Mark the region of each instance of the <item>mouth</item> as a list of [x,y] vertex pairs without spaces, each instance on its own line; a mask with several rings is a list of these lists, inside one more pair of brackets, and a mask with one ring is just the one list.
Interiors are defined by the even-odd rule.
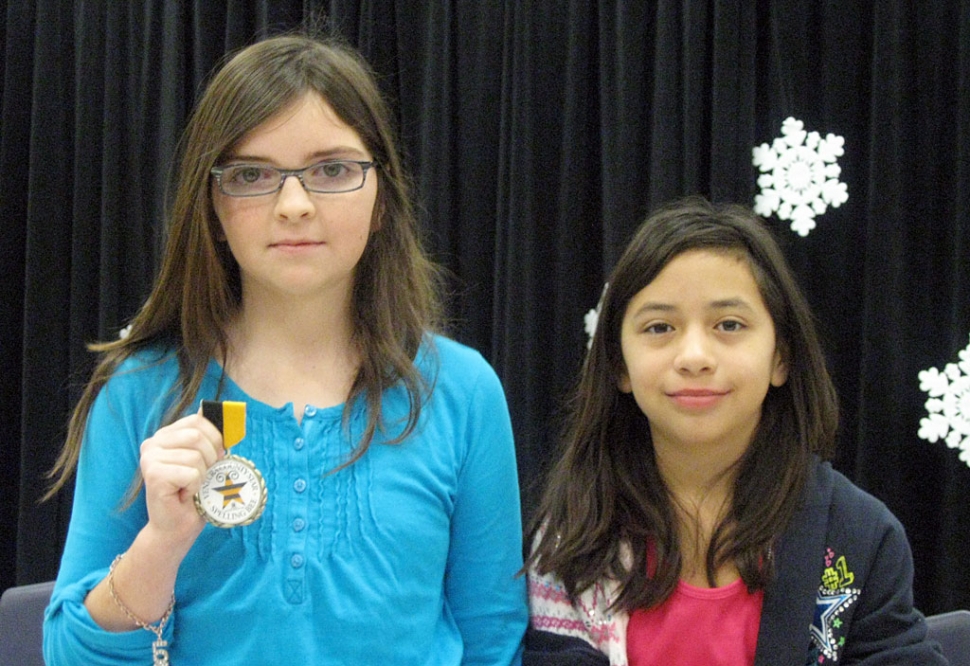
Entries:
[[311,239],[284,239],[271,243],[272,246],[288,246],[311,245],[320,244],[323,242]]
[[285,240],[269,244],[270,249],[278,249],[286,251],[291,251],[304,249],[308,249],[324,245],[323,241],[316,241],[308,239],[298,239],[294,240]]
[[729,392],[710,389],[682,389],[667,394],[675,403],[685,408],[694,409],[701,409],[710,407],[718,403]]

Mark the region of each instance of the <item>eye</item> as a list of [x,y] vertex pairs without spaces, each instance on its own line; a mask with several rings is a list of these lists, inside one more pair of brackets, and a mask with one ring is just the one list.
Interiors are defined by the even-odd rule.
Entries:
[[658,335],[671,332],[673,328],[670,324],[663,322],[656,322],[648,325],[643,328],[643,332],[651,334]]
[[243,165],[229,168],[226,173],[230,182],[241,185],[248,185],[261,182],[267,180],[272,180],[273,176],[273,170],[262,167],[250,165]]
[[311,168],[310,172],[310,176],[314,178],[333,179],[338,179],[348,176],[349,168],[346,163],[338,161],[330,161],[321,163]]
[[717,327],[722,331],[731,333],[734,332],[738,332],[742,330],[747,327],[741,322],[736,320],[726,320],[718,323]]

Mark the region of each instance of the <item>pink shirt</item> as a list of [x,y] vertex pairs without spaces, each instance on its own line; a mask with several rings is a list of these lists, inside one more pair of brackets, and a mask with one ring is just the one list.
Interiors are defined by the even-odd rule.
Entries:
[[667,600],[658,607],[648,610],[638,610],[631,613],[627,632],[627,655],[630,666],[750,666],[754,663],[764,591],[749,594],[742,580],[738,579],[729,585],[718,588],[699,588],[681,581]]

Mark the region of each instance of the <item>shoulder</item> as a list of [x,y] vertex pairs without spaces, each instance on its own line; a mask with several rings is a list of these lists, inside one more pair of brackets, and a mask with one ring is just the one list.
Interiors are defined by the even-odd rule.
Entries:
[[144,381],[150,378],[156,378],[178,372],[178,363],[176,351],[168,346],[150,346],[135,351],[121,362],[115,370],[112,376],[112,380],[127,378],[134,381]]
[[827,503],[831,519],[849,533],[864,534],[872,534],[873,530],[889,530],[902,532],[903,527],[884,502],[862,489],[832,467],[830,463],[826,462],[816,465],[815,482],[815,489],[828,497]]
[[419,353],[416,362],[421,371],[437,389],[464,392],[472,391],[501,392],[501,383],[493,368],[480,352],[464,344],[440,335],[429,336]]
[[846,576],[859,582],[891,579],[894,585],[907,586],[906,580],[912,575],[912,555],[904,527],[883,502],[859,487],[826,463],[820,463],[816,468],[814,478],[815,497],[818,502],[816,509],[825,514],[818,517],[824,522],[824,542],[826,566],[831,567],[831,561],[841,560],[845,565]]
[[418,364],[423,366],[436,361],[438,365],[453,370],[464,369],[474,371],[491,370],[491,367],[480,352],[473,348],[448,337],[436,334],[428,336],[418,355]]
[[98,467],[109,457],[114,463],[111,468],[115,472],[114,481],[121,489],[114,497],[124,495],[124,488],[138,464],[138,445],[162,425],[173,402],[178,373],[178,363],[175,355],[161,348],[153,348],[134,352],[118,364],[98,392],[85,417],[85,431],[79,466],[79,477],[88,468],[87,477],[92,478],[102,475],[102,484],[109,483],[103,476],[106,472]]
[[[455,441],[462,441],[470,446],[472,442],[486,442],[486,446],[471,447],[483,452],[512,441],[511,418],[503,386],[494,370],[478,351],[448,338],[435,336],[425,343],[417,360],[418,366],[427,383],[427,400],[422,418],[438,427],[447,429]],[[402,410],[408,407],[401,402]]]
[[173,350],[166,347],[152,347],[136,351],[119,363],[97,397],[95,403],[95,411],[107,409],[110,414],[126,414],[163,411],[171,398],[171,391],[175,386],[178,379],[179,370],[177,357]]

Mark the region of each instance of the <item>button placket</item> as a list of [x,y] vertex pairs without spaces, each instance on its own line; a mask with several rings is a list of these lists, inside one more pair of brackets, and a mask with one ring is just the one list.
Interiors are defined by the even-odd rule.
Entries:
[[[305,588],[307,538],[308,540],[307,520],[310,497],[309,486],[309,447],[307,447],[308,417],[313,416],[307,408],[299,433],[294,433],[289,450],[289,477],[290,481],[287,550],[286,560],[288,564],[285,584],[288,591],[298,587],[301,591]],[[290,593],[285,596],[292,604],[304,603],[305,594]]]

